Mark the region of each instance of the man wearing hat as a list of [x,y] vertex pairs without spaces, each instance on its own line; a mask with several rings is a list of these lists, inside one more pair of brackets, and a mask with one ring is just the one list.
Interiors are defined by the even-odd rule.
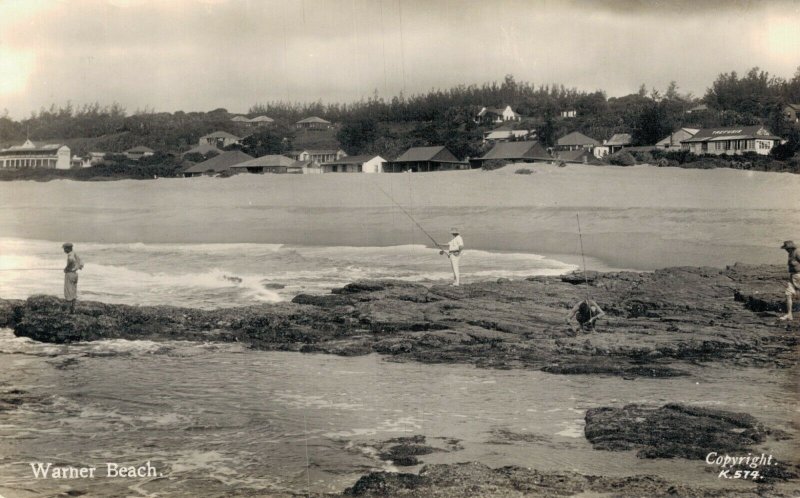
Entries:
[[67,242],[62,245],[64,251],[67,255],[67,263],[64,269],[65,276],[64,283],[64,292],[65,300],[69,303],[70,313],[74,313],[75,303],[77,296],[77,292],[78,276],[77,271],[83,268],[81,260],[73,250],[73,243]]
[[800,290],[800,255],[794,242],[790,240],[786,240],[781,247],[788,252],[788,259],[789,281],[785,292],[787,312],[784,316],[780,317],[780,320],[788,321],[793,319],[792,311],[793,303],[793,298]]
[[460,283],[459,262],[460,256],[464,246],[464,242],[460,234],[460,230],[457,228],[451,228],[451,233],[453,237],[447,245],[447,249],[439,252],[446,254],[450,260],[454,276],[453,286],[458,286]]

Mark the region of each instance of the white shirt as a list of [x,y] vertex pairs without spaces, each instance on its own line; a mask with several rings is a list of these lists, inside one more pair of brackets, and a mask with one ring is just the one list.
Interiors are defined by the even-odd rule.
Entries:
[[448,246],[449,245],[448,249],[450,252],[457,251],[461,251],[464,246],[464,242],[461,236],[457,235],[449,242]]

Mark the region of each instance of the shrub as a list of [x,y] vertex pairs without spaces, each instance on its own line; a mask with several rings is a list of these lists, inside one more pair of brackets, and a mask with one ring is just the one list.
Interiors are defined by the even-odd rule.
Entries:
[[504,160],[489,160],[482,163],[481,169],[488,171],[495,170],[505,166],[509,163]]
[[520,168],[515,171],[515,174],[520,174],[529,175],[533,173],[534,171],[530,169],[526,168]]
[[653,155],[649,152],[645,151],[639,151],[632,153],[637,163],[654,164],[655,160]]
[[612,165],[625,166],[632,166],[636,164],[636,160],[634,158],[629,152],[623,150],[614,154],[609,157],[609,161]]

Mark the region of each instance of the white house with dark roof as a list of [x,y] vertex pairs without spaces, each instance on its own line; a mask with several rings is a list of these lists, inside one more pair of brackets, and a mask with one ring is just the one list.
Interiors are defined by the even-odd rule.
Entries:
[[485,123],[501,123],[509,121],[517,121],[521,120],[521,116],[512,109],[510,105],[508,105],[503,108],[488,107],[484,107],[477,113],[477,121]]
[[238,143],[242,138],[224,131],[217,131],[200,137],[197,145],[210,144],[220,149]]
[[69,169],[71,166],[71,152],[68,146],[61,144],[49,144],[41,142],[34,142],[28,139],[22,145],[12,146],[6,149],[0,150],[0,169],[40,168],[61,169]]
[[319,130],[323,130],[328,129],[332,127],[332,123],[324,119],[314,116],[305,118],[295,123],[295,128],[300,129]]
[[286,156],[298,161],[313,161],[321,164],[327,162],[336,161],[348,155],[342,149],[304,149],[302,150],[295,150],[287,152]]
[[379,155],[359,155],[355,156],[346,156],[330,162],[320,164],[322,173],[379,173],[383,172],[383,166],[387,161]]
[[677,130],[668,136],[656,143],[655,146],[657,149],[661,149],[669,151],[680,151],[684,146],[682,146],[682,142],[691,138],[699,131],[699,128],[688,128],[684,127]]
[[690,152],[697,154],[734,155],[750,152],[766,156],[775,146],[780,144],[781,138],[772,134],[766,127],[759,125],[752,126],[736,126],[720,128],[707,128],[701,129],[692,137],[681,142]]

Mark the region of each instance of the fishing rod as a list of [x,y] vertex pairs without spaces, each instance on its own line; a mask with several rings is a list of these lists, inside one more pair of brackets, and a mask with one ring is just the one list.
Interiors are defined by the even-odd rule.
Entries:
[[579,214],[576,213],[577,224],[578,228],[581,254],[583,266],[583,273],[586,286],[586,292],[587,302],[589,299],[589,285],[587,273],[585,257],[582,239],[582,234],[580,224]]
[[375,182],[375,186],[385,195],[392,201],[392,203],[398,207],[435,245],[438,248],[440,245],[417,221],[412,215],[408,212],[387,192],[379,185]]

